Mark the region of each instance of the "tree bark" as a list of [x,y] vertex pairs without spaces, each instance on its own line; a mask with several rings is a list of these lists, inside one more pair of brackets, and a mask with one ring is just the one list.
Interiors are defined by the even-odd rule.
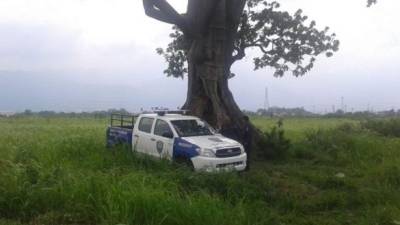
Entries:
[[[241,131],[247,126],[253,127],[246,121],[229,88],[228,81],[231,73],[232,57],[235,37],[245,1],[231,0],[219,0],[217,5],[214,6],[212,13],[208,12],[210,16],[207,19],[199,15],[209,8],[209,4],[217,2],[214,0],[208,1],[202,0],[200,1],[193,1],[188,7],[188,14],[189,23],[201,28],[200,33],[196,38],[192,40],[191,47],[188,54],[188,88],[187,99],[183,108],[189,110],[192,114],[204,119],[213,126],[222,130],[236,130],[238,135],[237,139],[241,140],[242,136]],[[202,28],[203,24],[207,24],[205,28]]]

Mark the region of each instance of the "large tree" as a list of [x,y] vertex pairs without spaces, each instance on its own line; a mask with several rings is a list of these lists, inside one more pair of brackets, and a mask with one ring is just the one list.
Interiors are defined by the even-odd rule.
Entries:
[[302,76],[312,68],[318,55],[324,54],[329,57],[338,50],[339,42],[334,34],[330,33],[328,28],[318,29],[315,22],[310,20],[299,10],[292,15],[285,11],[280,10],[280,4],[274,1],[258,0],[189,0],[186,14],[180,14],[165,0],[143,0],[144,9],[147,15],[158,20],[175,25],[171,35],[172,41],[165,49],[157,49],[158,53],[164,56],[168,64],[168,68],[164,71],[168,76],[181,77],[187,76],[188,82],[187,98],[183,108],[204,119],[214,126],[221,129],[240,129],[247,125],[240,109],[236,103],[228,86],[228,80],[234,76],[231,70],[232,65],[237,61],[244,58],[249,48],[257,50],[259,54],[254,57],[255,70],[269,67],[274,69],[274,76],[280,77],[290,72],[295,76]]

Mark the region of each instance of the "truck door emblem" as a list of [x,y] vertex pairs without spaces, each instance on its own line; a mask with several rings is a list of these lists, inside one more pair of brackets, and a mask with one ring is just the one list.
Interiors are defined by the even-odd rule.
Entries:
[[157,151],[160,155],[161,154],[163,150],[163,145],[164,145],[162,141],[157,141],[156,145]]

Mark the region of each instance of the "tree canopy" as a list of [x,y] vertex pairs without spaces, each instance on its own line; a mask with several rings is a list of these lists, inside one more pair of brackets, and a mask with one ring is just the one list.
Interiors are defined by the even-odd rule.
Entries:
[[[248,0],[241,17],[234,44],[234,52],[229,62],[226,63],[230,66],[237,61],[243,59],[246,55],[249,49],[257,50],[257,55],[253,57],[254,67],[255,70],[270,67],[274,69],[274,76],[279,77],[290,71],[294,76],[299,76],[303,75],[312,69],[318,55],[324,54],[328,57],[332,56],[334,52],[338,51],[339,43],[334,33],[330,33],[329,28],[318,29],[315,21],[309,21],[307,16],[304,15],[302,10],[297,10],[293,15],[280,9],[280,4],[275,1],[272,2],[264,0]],[[178,26],[174,26],[173,33],[169,34],[173,41],[164,49],[158,47],[157,52],[166,59],[168,66],[164,73],[169,76],[178,77],[183,77],[188,71],[186,62],[191,40],[182,33]]]

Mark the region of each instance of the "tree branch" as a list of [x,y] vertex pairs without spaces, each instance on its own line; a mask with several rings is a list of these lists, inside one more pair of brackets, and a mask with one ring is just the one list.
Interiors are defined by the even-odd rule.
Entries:
[[237,61],[242,59],[246,56],[245,52],[245,48],[235,48],[235,49],[237,53],[233,56],[232,57],[230,62],[230,66],[231,65]]
[[146,15],[150,17],[160,21],[178,26],[181,30],[185,31],[187,30],[186,19],[181,15],[165,0],[143,0],[143,4],[145,12]]
[[266,50],[265,49],[263,45],[259,44],[255,44],[251,46],[248,47],[257,47],[265,54],[269,54],[270,52]]

